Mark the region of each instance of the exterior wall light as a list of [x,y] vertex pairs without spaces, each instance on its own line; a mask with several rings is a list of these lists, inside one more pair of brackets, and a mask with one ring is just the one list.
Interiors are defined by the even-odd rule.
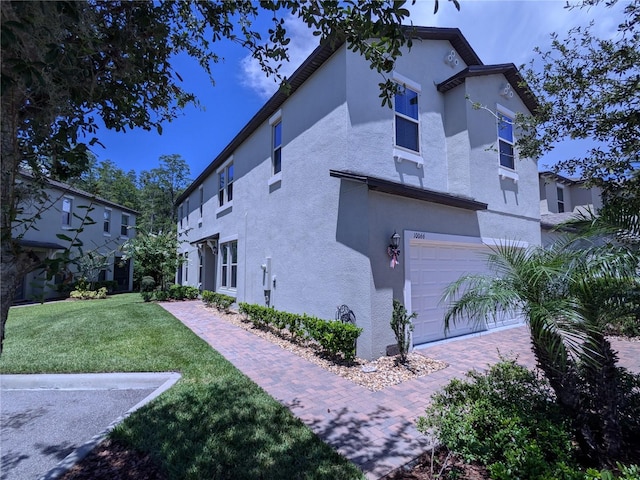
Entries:
[[387,248],[387,252],[391,259],[390,263],[390,267],[393,268],[399,263],[399,259],[400,253],[399,246],[401,237],[395,230],[390,239],[391,242]]

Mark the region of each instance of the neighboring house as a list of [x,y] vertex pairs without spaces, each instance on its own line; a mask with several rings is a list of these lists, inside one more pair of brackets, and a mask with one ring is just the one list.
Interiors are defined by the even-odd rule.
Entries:
[[[118,291],[131,291],[133,287],[133,266],[130,260],[123,261],[120,248],[126,240],[135,236],[136,217],[138,212],[100,198],[60,182],[48,180],[40,195],[38,188],[30,188],[34,178],[24,172],[20,177],[21,184],[17,190],[27,193],[19,206],[24,210],[13,228],[13,237],[18,239],[23,249],[30,251],[41,259],[54,258],[70,246],[71,242],[57,235],[81,241],[84,255],[79,257],[78,247],[71,247],[71,257],[84,264],[85,272],[91,281],[116,281]],[[15,302],[39,300],[58,297],[63,284],[76,280],[81,274],[78,265],[70,264],[51,280],[47,280],[44,269],[40,268],[26,275],[14,298]],[[89,268],[90,257],[104,259],[104,268]]]
[[[540,243],[537,161],[519,157],[514,145],[518,130],[511,124],[517,112],[532,112],[538,105],[513,64],[484,65],[457,28],[417,27],[418,40],[399,58],[392,76],[400,87],[392,108],[380,105],[380,75],[370,69],[368,62],[342,45],[318,47],[290,78],[291,94],[276,93],[176,201],[179,231],[188,239],[178,251],[186,261],[177,274],[177,282],[231,295],[239,301],[270,305],[279,310],[333,318],[339,305],[347,304],[364,330],[357,343],[358,355],[366,359],[382,356],[395,341],[390,325],[393,298],[401,300],[409,311],[418,312],[412,342],[419,344],[444,338],[442,288],[465,273],[485,272],[488,246],[513,240],[523,245]],[[494,326],[458,324],[448,333],[448,337]],[[399,235],[399,253],[389,247],[394,231]],[[473,108],[476,101],[492,110]]]
[[591,212],[596,213],[602,206],[601,190],[596,187],[585,187],[584,180],[568,178],[548,171],[539,172],[540,198],[540,220],[542,245],[548,245],[554,241],[560,233],[556,230],[559,225],[581,213]]

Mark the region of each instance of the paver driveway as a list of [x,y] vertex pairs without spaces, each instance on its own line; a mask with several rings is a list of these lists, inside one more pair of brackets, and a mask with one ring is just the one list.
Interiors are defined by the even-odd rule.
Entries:
[[[206,308],[200,301],[161,303],[164,308],[179,319],[267,392],[288,408],[321,438],[361,468],[369,478],[378,478],[414,459],[428,447],[428,440],[415,429],[416,418],[421,415],[431,395],[455,376],[461,376],[470,369],[482,370],[499,359],[498,348],[503,356],[518,355],[519,363],[532,367],[534,362],[526,327],[518,327],[468,337],[419,349],[419,353],[447,362],[448,367],[435,373],[375,392],[355,384],[323,369],[276,345],[216,317],[215,310]],[[640,372],[640,342],[615,342],[613,346],[619,349],[622,365]]]

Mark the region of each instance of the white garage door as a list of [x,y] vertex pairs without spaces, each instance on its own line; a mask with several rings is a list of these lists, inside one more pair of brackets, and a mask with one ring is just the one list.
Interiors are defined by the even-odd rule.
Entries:
[[470,321],[457,322],[445,335],[444,326],[444,316],[447,306],[440,302],[445,287],[465,274],[482,274],[489,273],[486,262],[486,254],[491,250],[478,239],[448,236],[446,240],[439,241],[428,238],[440,236],[411,232],[409,244],[409,270],[411,310],[419,314],[414,321],[413,344],[419,344],[487,329],[486,325],[475,325]]

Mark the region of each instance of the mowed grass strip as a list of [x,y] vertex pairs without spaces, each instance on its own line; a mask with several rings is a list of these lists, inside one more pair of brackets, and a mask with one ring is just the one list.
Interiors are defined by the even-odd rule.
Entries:
[[112,438],[142,452],[150,453],[171,479],[364,479],[360,470],[325,444],[306,426],[170,314],[156,304],[143,302],[138,294],[112,296],[106,300],[63,302],[10,309],[4,349],[0,362],[0,373],[64,373],[152,371],[180,371],[184,376],[172,389],[132,415],[111,434]]

